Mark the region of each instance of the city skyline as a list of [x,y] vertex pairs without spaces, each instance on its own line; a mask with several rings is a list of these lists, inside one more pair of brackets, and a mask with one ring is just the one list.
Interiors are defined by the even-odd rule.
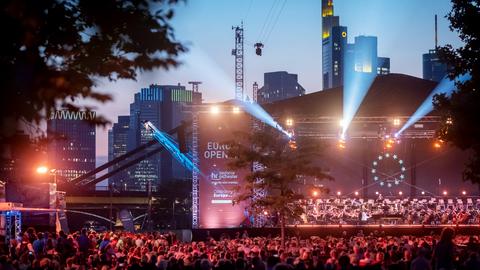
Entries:
[[[181,3],[176,8],[176,14],[172,22],[177,39],[188,45],[190,51],[179,58],[185,63],[177,69],[166,71],[158,71],[141,74],[137,82],[121,81],[114,83],[101,82],[97,88],[113,95],[114,101],[105,106],[99,106],[98,113],[104,115],[113,122],[117,116],[128,114],[129,105],[133,100],[133,94],[153,83],[162,84],[185,84],[190,80],[204,81],[200,88],[206,102],[227,100],[234,97],[233,72],[233,56],[229,53],[234,44],[232,26],[237,25],[244,19],[245,35],[245,91],[250,97],[253,81],[263,87],[263,76],[264,72],[283,71],[298,74],[300,83],[304,86],[308,94],[322,89],[321,74],[321,1],[308,1],[296,2],[279,0],[262,2],[248,1],[190,1],[185,4]],[[435,14],[439,14],[439,45],[449,43],[455,46],[460,45],[457,35],[448,29],[448,22],[444,17],[451,7],[450,1],[422,1],[422,5],[418,5],[418,1],[387,2],[378,0],[357,1],[335,0],[335,14],[340,16],[340,24],[349,26],[349,43],[357,35],[373,35],[378,37],[378,54],[391,57],[391,72],[422,77],[422,55],[434,47],[433,19]],[[100,127],[97,130],[97,157],[107,156],[107,130]],[[263,56],[256,56],[252,43],[265,42]],[[260,39],[267,36],[266,40]]]

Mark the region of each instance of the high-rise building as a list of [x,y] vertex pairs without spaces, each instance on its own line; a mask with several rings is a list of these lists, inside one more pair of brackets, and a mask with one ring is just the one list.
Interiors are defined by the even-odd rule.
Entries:
[[305,94],[305,90],[298,82],[298,74],[290,74],[285,71],[278,71],[276,72],[272,72],[264,73],[264,86],[258,89],[258,93],[257,98],[259,103],[268,103],[280,100],[303,95]]
[[[179,125],[182,121],[191,119],[191,114],[184,111],[182,106],[197,103],[201,100],[201,93],[186,90],[184,86],[178,85],[151,85],[147,88],[142,88],[140,92],[135,94],[134,101],[130,106],[130,118],[127,147],[127,150],[131,150],[154,139],[150,131],[147,131],[141,123],[149,121],[160,130],[164,131],[168,131]],[[149,182],[152,184],[152,190],[156,190],[162,181],[177,179],[185,179],[190,177],[190,173],[179,164],[168,152],[164,151],[140,162],[129,170],[129,181],[126,183],[129,190],[146,190]]]
[[347,44],[347,27],[339,25],[339,17],[334,15],[333,0],[322,0],[322,67],[323,89],[326,89],[336,87],[343,85],[344,56]]
[[[108,162],[118,157],[127,153],[128,131],[129,133],[130,117],[128,116],[118,116],[118,120],[116,124],[115,122],[112,127],[108,132]],[[109,183],[116,185],[116,188],[121,189],[127,189],[126,185],[128,181],[128,176],[127,171],[124,170],[113,175],[109,179]],[[115,165],[109,168],[109,172],[114,170],[120,165]]]
[[378,57],[378,44],[376,36],[357,36],[354,40],[355,42],[351,44],[347,44],[345,66],[345,68],[351,71],[359,72],[364,73],[370,73],[380,75],[385,75],[390,73],[390,58],[384,57]]
[[323,89],[338,87],[343,86],[344,75],[344,71],[368,73],[383,75],[390,73],[390,59],[385,57],[378,57],[377,46],[377,37],[371,36],[357,36],[354,43],[348,45],[348,32],[346,26],[340,26],[340,22],[339,16],[334,16],[334,11],[333,0],[322,0],[322,69]]
[[64,111],[53,113],[47,122],[47,137],[52,140],[48,146],[48,164],[51,168],[56,170],[55,174],[63,178],[68,181],[78,177],[94,169],[95,169],[95,137],[96,133],[95,129],[95,125],[85,121],[90,117],[95,117],[95,113]]
[[447,65],[441,61],[437,54],[437,50],[433,49],[435,50],[429,50],[429,53],[423,54],[423,79],[439,82],[447,75]]
[[423,79],[439,82],[447,75],[447,65],[440,60],[437,53],[438,44],[437,27],[437,15],[435,15],[435,49],[431,50],[427,53],[423,55]]
[[386,75],[390,73],[390,58],[384,57],[378,57],[377,64],[378,62],[377,71],[377,75]]
[[377,68],[378,55],[377,50],[377,37],[373,36],[355,36],[354,65],[354,69],[356,72],[369,73],[376,72]]

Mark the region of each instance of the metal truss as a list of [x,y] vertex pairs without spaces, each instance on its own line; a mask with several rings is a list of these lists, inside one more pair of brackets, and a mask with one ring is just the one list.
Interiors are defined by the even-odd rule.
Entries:
[[[192,228],[199,228],[199,174],[198,170],[193,170],[192,173]],[[199,116],[198,112],[193,112],[192,115],[192,159],[194,166],[198,168],[199,164],[198,149],[198,128]]]

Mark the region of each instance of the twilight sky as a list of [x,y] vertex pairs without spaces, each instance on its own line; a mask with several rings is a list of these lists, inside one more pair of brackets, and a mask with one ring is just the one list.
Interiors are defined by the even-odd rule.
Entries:
[[[245,84],[246,94],[251,97],[251,87],[254,81],[263,86],[263,73],[282,70],[298,74],[299,81],[309,93],[321,90],[321,0],[189,0],[176,6],[176,14],[172,22],[177,39],[188,46],[189,51],[180,58],[183,63],[178,69],[167,71],[161,70],[140,74],[138,81],[101,82],[97,89],[113,95],[115,101],[98,106],[97,113],[104,115],[114,123],[119,115],[127,115],[135,92],[151,84],[178,84],[187,85],[187,81],[198,80],[204,83],[199,87],[206,102],[227,100],[234,97],[234,57],[230,54],[234,44],[234,34],[231,27],[244,21],[245,44]],[[458,47],[460,43],[456,33],[451,32],[448,27],[449,23],[444,17],[451,8],[450,0],[334,0],[334,13],[340,16],[340,24],[348,27],[349,42],[353,42],[354,37],[360,35],[374,35],[378,37],[378,50],[379,56],[391,57],[391,72],[408,74],[422,78],[422,54],[434,47],[434,14],[438,14],[439,46],[448,43]],[[107,130],[100,127],[97,131],[97,157],[107,156]],[[264,42],[263,56],[256,56],[252,45],[257,42]]]

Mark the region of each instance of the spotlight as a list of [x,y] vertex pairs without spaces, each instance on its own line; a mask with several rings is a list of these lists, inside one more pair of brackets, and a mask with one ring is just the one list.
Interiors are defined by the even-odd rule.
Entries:
[[342,119],[339,120],[339,125],[340,127],[344,127],[345,123],[346,122]]
[[446,124],[448,125],[452,125],[453,124],[453,120],[449,117],[448,119],[447,117]]
[[404,194],[402,193],[404,192],[400,191],[397,193],[401,196]]
[[337,191],[337,195],[340,196],[341,195],[341,191]]
[[314,190],[312,193],[313,196],[316,197],[318,196],[318,191]]
[[293,126],[293,122],[294,123],[292,118],[287,118],[286,121],[286,126],[290,127]]
[[219,107],[217,106],[212,106],[210,109],[210,113],[214,114],[218,114],[220,111]]
[[235,106],[236,107],[233,107],[232,111],[235,115],[236,114],[240,113],[240,108]]
[[421,194],[424,195],[425,195],[425,191],[421,191]]
[[386,140],[385,141],[384,147],[387,149],[391,149],[394,146],[395,140],[392,139],[388,136]]
[[376,190],[375,195],[379,195],[379,192],[377,191]]
[[393,119],[393,125],[396,126],[400,126],[401,122],[400,118],[397,117]]
[[436,140],[433,145],[434,148],[438,149],[442,147],[443,143],[443,141],[441,140]]
[[462,195],[466,195],[467,193],[464,189],[462,192]]
[[341,149],[345,149],[346,147],[346,143],[344,139],[339,139],[338,142],[338,147]]
[[360,194],[358,193],[360,192],[356,191],[354,192],[355,196],[358,196]]
[[263,213],[264,215],[268,215],[268,211],[264,211]]
[[449,193],[446,191],[447,190],[443,191],[443,195],[445,196]]

